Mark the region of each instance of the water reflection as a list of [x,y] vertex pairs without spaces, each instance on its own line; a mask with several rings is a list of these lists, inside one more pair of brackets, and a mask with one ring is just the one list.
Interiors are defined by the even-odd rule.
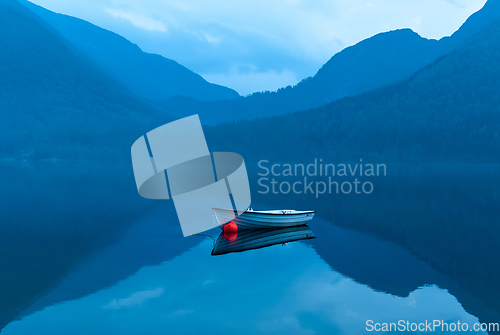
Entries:
[[0,162],[0,202],[1,206],[0,217],[0,329],[10,322],[37,299],[57,287],[61,280],[75,269],[78,264],[108,245],[113,243],[141,217],[155,205],[147,202],[130,192],[135,187],[130,165],[111,162],[28,162],[24,163],[12,162]]
[[[495,166],[416,165],[388,165],[388,176],[371,179],[375,187],[371,195],[331,195],[317,199],[312,195],[278,194],[268,193],[259,197],[260,204],[272,207],[295,206],[310,207],[318,211],[317,216],[337,226],[364,232],[399,246],[415,255],[440,273],[445,274],[461,289],[456,295],[467,311],[479,317],[480,321],[497,323],[500,319],[500,246],[500,205],[500,168]],[[365,277],[385,273],[372,265],[367,255],[358,271]],[[395,292],[395,288],[413,280],[410,276],[405,280],[385,283],[393,288],[387,292]],[[249,175],[254,177],[252,182],[257,186],[258,170]],[[359,255],[362,246],[354,250],[350,248],[344,249]],[[322,234],[314,224],[313,229],[318,237]],[[412,266],[408,266],[406,271],[414,273]],[[335,243],[324,250],[335,248]],[[384,267],[385,271],[392,273],[391,269]]]
[[214,244],[214,245],[211,255],[221,255],[229,253],[239,252],[271,246],[277,244],[282,244],[295,241],[315,238],[313,231],[306,225],[276,229],[264,229],[242,230],[235,232],[221,232]]
[[[168,331],[178,334],[207,333],[296,333],[363,334],[366,319],[394,322],[402,318],[414,322],[437,319],[453,322],[499,322],[499,243],[498,172],[487,174],[469,174],[462,171],[403,174],[379,184],[373,197],[342,197],[321,199],[285,196],[260,196],[253,205],[259,208],[309,207],[319,211],[311,225],[315,238],[233,254],[228,241],[225,257],[212,257],[208,252],[221,252],[211,242],[198,237],[182,238],[174,208],[142,201],[136,194],[129,166],[50,165],[45,164],[34,166],[0,166],[4,192],[0,194],[3,206],[0,229],[0,325],[3,334],[163,334]],[[241,238],[243,249],[250,245],[243,235],[228,238],[234,242]],[[220,231],[216,229],[208,233],[216,237]],[[259,236],[261,244],[272,241]]]
[[118,282],[129,277],[144,267],[157,265],[174,258],[200,243],[196,238],[184,238],[180,228],[173,217],[166,221],[167,213],[161,209],[149,213],[146,217],[135,224],[114,243],[101,249],[90,255],[84,260],[80,262],[48,293],[40,297],[21,313],[18,317],[22,318],[46,307],[70,300],[76,300],[103,289],[114,285]]
[[[10,324],[3,330],[2,334],[33,334],[37,333],[58,334],[164,334],[167,330],[179,334],[212,334],[229,333],[246,334],[269,333],[294,333],[358,334],[364,332],[366,319],[395,322],[400,319],[422,322],[434,318],[472,323],[477,322],[477,318],[467,313],[452,295],[437,286],[422,286],[404,297],[379,292],[335,270],[319,256],[312,245],[308,246],[301,242],[275,246],[219,257],[211,257],[207,252],[212,246],[210,240],[203,240],[200,244],[173,259],[154,266],[145,266],[132,276],[111,286],[81,298],[49,306]],[[322,241],[320,236],[313,242]]]

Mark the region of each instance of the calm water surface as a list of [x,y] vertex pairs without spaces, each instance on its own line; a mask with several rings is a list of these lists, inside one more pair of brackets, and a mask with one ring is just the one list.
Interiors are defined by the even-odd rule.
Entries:
[[[497,167],[467,167],[431,166],[421,167],[389,166],[388,175],[373,180],[375,191],[368,195],[326,195],[322,197],[289,195],[253,194],[253,209],[279,208],[314,209],[319,213],[309,225],[317,238],[220,256],[211,256],[213,241],[221,230],[213,229],[202,236],[182,237],[172,203],[143,200],[137,194],[130,165],[116,163],[2,163],[2,206],[0,258],[0,325],[3,334],[162,334],[224,333],[355,334],[365,333],[365,321],[384,322],[442,320],[446,322],[500,322],[499,205],[500,174]],[[250,168],[252,191],[256,189],[257,174]]]

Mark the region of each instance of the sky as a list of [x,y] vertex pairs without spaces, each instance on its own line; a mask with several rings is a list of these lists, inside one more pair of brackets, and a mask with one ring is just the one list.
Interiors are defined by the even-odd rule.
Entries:
[[425,38],[438,39],[452,34],[473,13],[481,8],[487,0],[273,0],[241,0],[235,1],[215,0],[31,0],[35,3],[53,11],[78,17],[124,36],[147,52],[157,53],[174,60],[201,75],[209,81],[233,88],[243,95],[258,91],[273,90],[289,85],[294,85],[304,78],[314,75],[325,62],[342,49],[380,32],[403,28],[411,28]]

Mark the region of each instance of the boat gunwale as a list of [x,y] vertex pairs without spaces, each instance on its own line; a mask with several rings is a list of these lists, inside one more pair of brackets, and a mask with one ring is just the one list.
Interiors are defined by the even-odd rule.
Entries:
[[[240,216],[244,214],[248,214],[267,215],[299,215],[310,214],[314,214],[317,212],[315,211],[296,211],[300,213],[273,213],[258,211],[244,211]],[[216,210],[231,212],[235,212],[234,211],[226,209],[214,208],[211,209]]]

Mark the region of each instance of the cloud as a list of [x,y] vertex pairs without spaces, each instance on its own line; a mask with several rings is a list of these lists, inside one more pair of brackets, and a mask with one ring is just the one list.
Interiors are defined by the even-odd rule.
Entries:
[[221,38],[216,36],[211,35],[207,33],[204,33],[203,35],[206,41],[213,44],[219,44],[221,42]]
[[150,31],[154,31],[167,32],[167,26],[162,22],[149,17],[137,14],[133,12],[129,12],[117,9],[109,8],[104,8],[102,9],[113,17],[125,20],[129,22],[136,27],[146,30]]
[[138,305],[142,305],[145,302],[151,299],[160,297],[164,292],[164,288],[161,287],[154,290],[149,290],[136,292],[130,295],[129,297],[121,299],[114,299],[109,303],[102,308],[109,309],[115,309],[130,308]]

